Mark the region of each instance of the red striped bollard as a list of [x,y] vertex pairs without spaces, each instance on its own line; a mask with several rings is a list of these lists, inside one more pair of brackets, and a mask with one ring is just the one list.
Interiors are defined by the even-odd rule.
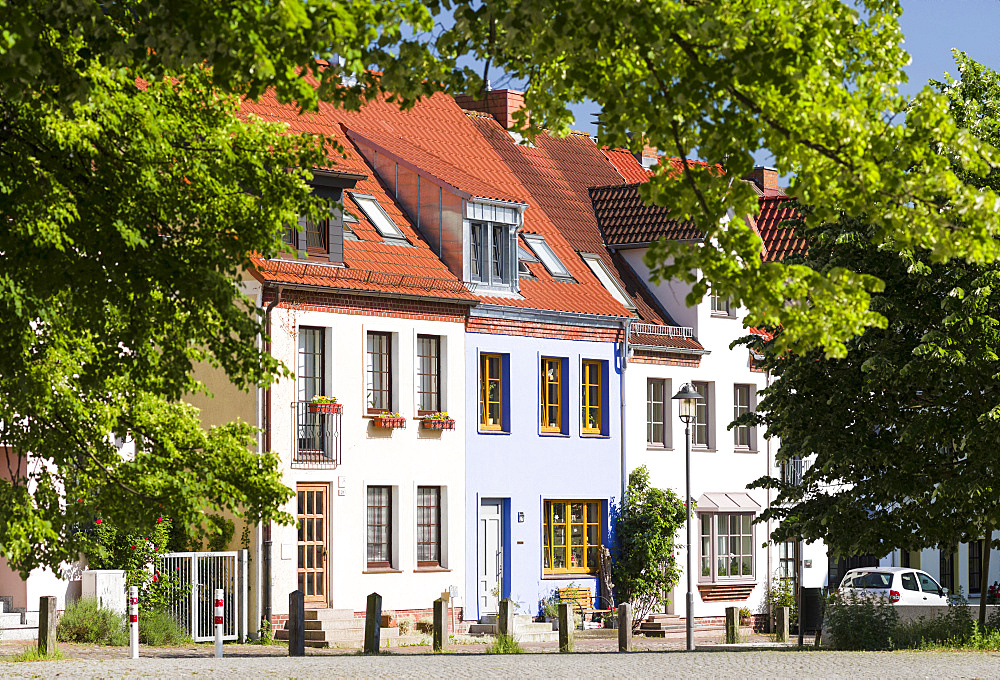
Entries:
[[129,617],[130,639],[130,658],[135,659],[139,658],[138,611],[138,586],[133,586],[129,588]]
[[215,658],[223,658],[223,632],[224,608],[223,589],[215,589],[214,608],[215,646]]

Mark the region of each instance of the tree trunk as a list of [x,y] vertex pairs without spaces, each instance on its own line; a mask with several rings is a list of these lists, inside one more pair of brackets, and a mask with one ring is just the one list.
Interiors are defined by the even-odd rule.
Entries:
[[992,526],[988,526],[986,532],[981,554],[980,589],[979,622],[979,627],[980,631],[985,631],[987,606],[987,599],[989,584],[989,574],[990,554],[992,550]]

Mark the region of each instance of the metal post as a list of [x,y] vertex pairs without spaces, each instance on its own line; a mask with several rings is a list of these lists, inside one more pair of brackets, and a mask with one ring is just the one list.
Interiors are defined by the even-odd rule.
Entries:
[[796,558],[795,562],[796,576],[796,599],[798,615],[798,644],[800,647],[804,645],[804,629],[802,616],[803,608],[802,604],[804,571],[802,567],[803,563],[803,542],[801,539],[796,542]]
[[686,522],[687,564],[686,568],[687,582],[686,605],[686,651],[694,651],[693,586],[693,552],[691,518],[691,475],[690,471],[691,465],[691,451],[690,422],[685,422],[685,441],[686,445],[685,460],[686,488]]
[[248,604],[249,596],[248,573],[248,550],[244,549],[239,552],[238,562],[239,572],[239,586],[237,590],[237,596],[236,600],[239,604],[240,616],[239,623],[238,638],[240,643],[246,643],[248,635]]
[[513,600],[506,598],[499,602],[498,613],[498,618],[497,629],[499,634],[513,637],[515,633],[515,624]]
[[367,599],[364,647],[364,653],[369,654],[378,654],[380,650],[380,635],[382,607],[382,597],[377,593],[371,593]]
[[129,588],[129,617],[130,639],[130,658],[135,659],[139,658],[138,612],[138,586],[133,586]]
[[289,643],[288,656],[305,656],[305,624],[304,593],[300,590],[295,590],[289,594],[289,617],[287,621],[287,626]]
[[214,592],[214,625],[215,647],[215,658],[223,658],[223,640],[224,618],[224,590],[216,588]]

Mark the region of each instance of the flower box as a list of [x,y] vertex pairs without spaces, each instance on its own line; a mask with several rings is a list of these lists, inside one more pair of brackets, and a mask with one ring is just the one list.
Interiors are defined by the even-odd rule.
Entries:
[[378,428],[395,429],[404,429],[406,425],[406,421],[405,417],[387,416],[376,416],[373,420],[373,426]]
[[322,402],[311,402],[309,405],[309,413],[316,413],[337,414],[342,413],[342,404],[338,403]]
[[451,419],[425,419],[422,421],[424,429],[437,430],[453,430],[455,427],[455,420]]

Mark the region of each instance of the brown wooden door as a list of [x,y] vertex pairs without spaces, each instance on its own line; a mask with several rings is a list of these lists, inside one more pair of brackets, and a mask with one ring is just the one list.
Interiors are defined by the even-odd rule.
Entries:
[[328,484],[298,484],[297,489],[297,519],[298,523],[297,564],[298,588],[303,592],[306,606],[317,607],[326,607],[328,603],[327,596],[327,526]]

